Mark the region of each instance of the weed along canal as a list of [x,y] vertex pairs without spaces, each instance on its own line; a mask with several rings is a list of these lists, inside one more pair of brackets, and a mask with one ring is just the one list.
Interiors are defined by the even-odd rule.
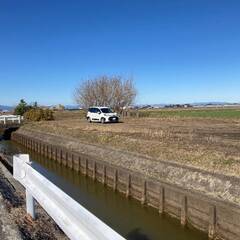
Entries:
[[28,150],[24,147],[11,141],[0,141],[0,151],[4,151],[11,154],[18,153],[29,153],[35,169],[36,169],[65,192],[87,209],[127,239],[132,240],[199,240],[207,239],[207,236],[201,232],[191,229],[183,228],[178,221],[168,216],[159,215],[158,212],[150,207],[142,206],[140,203],[133,199],[127,199],[123,194],[113,191],[109,188],[89,178],[40,155]]

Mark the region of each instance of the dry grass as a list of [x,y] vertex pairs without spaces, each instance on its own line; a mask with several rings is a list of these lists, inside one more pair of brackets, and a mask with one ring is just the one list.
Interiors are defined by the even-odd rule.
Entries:
[[24,126],[24,128],[29,128],[64,136],[72,137],[84,142],[95,144],[106,145],[111,147],[136,153],[151,157],[154,159],[173,161],[213,171],[221,172],[233,175],[240,175],[240,120],[236,119],[184,118],[155,118],[125,119],[123,123],[115,124],[107,124],[103,125],[96,123],[89,124],[85,119],[80,117],[84,115],[77,112],[63,112],[56,115],[56,120],[51,122],[29,123]]

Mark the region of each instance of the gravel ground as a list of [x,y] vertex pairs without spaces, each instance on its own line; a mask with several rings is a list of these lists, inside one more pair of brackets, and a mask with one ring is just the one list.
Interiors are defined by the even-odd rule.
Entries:
[[14,223],[13,219],[10,218],[3,198],[0,193],[0,239],[3,240],[22,240],[21,235],[16,224]]
[[[31,240],[63,240],[68,239],[58,226],[54,222],[41,207],[37,204],[36,210],[37,214],[37,219],[33,221],[30,216],[26,214],[25,205],[25,198],[24,189],[19,186],[17,182],[13,179],[1,162],[0,163],[0,205],[3,210],[1,208],[0,221],[0,240],[12,240],[16,239]],[[3,225],[1,224],[6,216],[12,223],[10,229],[15,229],[16,232],[18,232],[20,237],[18,238],[10,237],[12,238],[6,238],[5,234],[3,233],[3,229],[11,234],[6,228],[6,224]],[[1,198],[3,203],[1,203]]]

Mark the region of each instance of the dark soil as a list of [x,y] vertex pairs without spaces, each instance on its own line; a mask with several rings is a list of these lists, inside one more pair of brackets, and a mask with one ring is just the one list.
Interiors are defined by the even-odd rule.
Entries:
[[55,223],[39,205],[36,206],[37,218],[36,220],[32,220],[32,218],[26,213],[25,204],[25,193],[16,191],[16,190],[11,183],[12,179],[10,180],[6,177],[0,168],[0,193],[3,197],[8,211],[11,218],[14,220],[18,227],[22,237],[22,239],[27,240],[61,240],[68,239],[58,226]]

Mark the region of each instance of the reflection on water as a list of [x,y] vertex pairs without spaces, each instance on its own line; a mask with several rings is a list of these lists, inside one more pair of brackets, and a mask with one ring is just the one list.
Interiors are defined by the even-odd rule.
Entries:
[[0,148],[5,147],[8,151],[29,153],[33,162],[33,167],[35,168],[68,194],[86,208],[118,232],[129,240],[202,240],[207,239],[206,235],[197,231],[182,228],[178,220],[173,219],[169,217],[159,216],[158,211],[155,210],[149,207],[144,207],[138,202],[132,199],[127,200],[122,194],[113,192],[110,188],[105,187],[101,184],[90,179],[56,163],[28,150],[14,143],[7,141],[3,142],[0,142]]
[[126,235],[127,239],[132,240],[150,240],[150,238],[145,234],[140,232],[142,231],[138,228],[137,228],[131,231]]

